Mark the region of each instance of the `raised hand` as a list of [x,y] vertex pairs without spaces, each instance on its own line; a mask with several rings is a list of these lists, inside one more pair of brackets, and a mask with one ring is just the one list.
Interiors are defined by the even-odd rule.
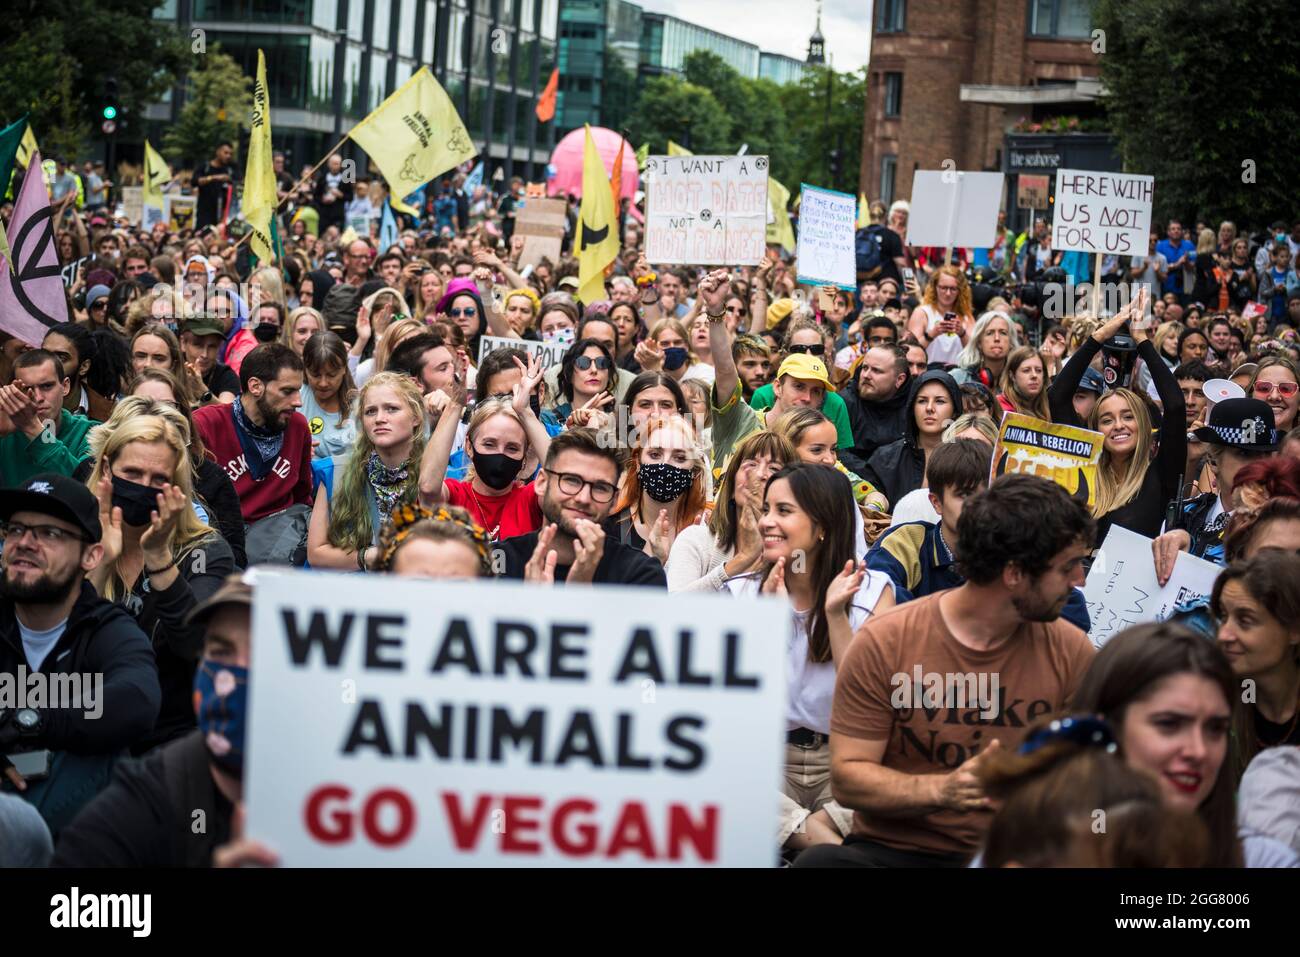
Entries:
[[659,560],[661,564],[666,564],[671,547],[675,538],[675,533],[669,515],[669,510],[665,508],[660,510],[650,530],[649,544],[654,557]]
[[644,371],[661,371],[663,363],[664,354],[658,343],[650,339],[646,339],[638,343],[634,352],[635,361],[641,366]]
[[168,540],[175,531],[181,517],[189,507],[189,502],[183,491],[177,486],[167,483],[157,496],[158,509],[151,513],[150,527],[141,535],[140,544],[146,558],[146,564],[156,567],[169,562],[171,558]]
[[596,569],[604,554],[605,532],[599,523],[587,520],[580,520],[574,524],[577,535],[574,540],[575,560],[566,578],[567,583],[591,583]]
[[123,547],[122,509],[112,505],[113,488],[111,480],[106,469],[95,489],[95,492],[99,507],[99,515],[102,533],[100,542],[104,550],[101,567],[107,567],[121,555]]
[[850,603],[857,594],[865,578],[866,572],[865,563],[858,561],[848,560],[844,568],[829,585],[825,600],[825,610],[827,615],[846,614]]

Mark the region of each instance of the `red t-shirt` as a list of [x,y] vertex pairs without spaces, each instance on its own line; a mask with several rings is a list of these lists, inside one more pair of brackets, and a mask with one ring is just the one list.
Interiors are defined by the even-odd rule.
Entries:
[[530,533],[541,527],[543,517],[533,482],[513,485],[504,495],[484,495],[474,491],[470,480],[445,479],[444,484],[446,498],[449,503],[466,509],[474,520],[500,540]]

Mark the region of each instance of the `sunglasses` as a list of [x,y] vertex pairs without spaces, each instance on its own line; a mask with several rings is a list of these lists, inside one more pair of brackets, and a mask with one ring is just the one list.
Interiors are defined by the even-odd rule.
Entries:
[[574,358],[574,366],[578,369],[584,371],[588,370],[594,364],[597,370],[606,371],[612,368],[612,363],[606,356],[592,357],[584,355]]
[[803,353],[818,356],[823,356],[825,351],[825,344],[813,344],[811,345],[791,345],[788,350],[789,354]]
[[1262,381],[1257,381],[1253,388],[1255,395],[1261,397],[1267,397],[1272,395],[1275,390],[1284,398],[1294,397],[1300,389],[1300,384],[1289,382],[1274,383]]
[[453,319],[462,317],[469,318],[473,318],[477,316],[477,309],[474,307],[468,307],[461,309],[449,309],[447,315]]
[[89,306],[89,309],[93,311],[107,308],[107,304],[106,300],[99,300]]

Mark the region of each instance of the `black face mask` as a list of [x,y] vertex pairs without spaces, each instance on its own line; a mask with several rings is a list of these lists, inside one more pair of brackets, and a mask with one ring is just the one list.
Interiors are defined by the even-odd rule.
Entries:
[[666,463],[654,463],[647,465],[642,465],[639,470],[639,475],[642,486],[648,495],[656,502],[665,503],[674,501],[689,489],[693,480],[693,470],[685,469]]
[[254,336],[259,343],[267,343],[275,341],[280,333],[280,326],[268,323],[260,323],[251,330]]
[[113,506],[122,508],[122,521],[127,525],[138,527],[150,524],[150,513],[157,509],[157,498],[159,490],[123,479],[112,475],[113,494],[112,501]]
[[516,458],[500,453],[484,453],[473,451],[472,460],[475,474],[489,487],[498,491],[508,488],[518,475],[524,461],[522,457]]

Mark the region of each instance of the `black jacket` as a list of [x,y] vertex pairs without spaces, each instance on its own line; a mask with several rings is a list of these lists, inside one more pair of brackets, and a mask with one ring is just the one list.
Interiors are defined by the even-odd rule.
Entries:
[[[91,755],[118,753],[150,731],[159,713],[161,694],[155,656],[148,640],[128,610],[99,597],[92,586],[84,581],[65,630],[39,669],[44,674],[103,674],[102,700],[96,702],[97,718],[86,718],[84,708],[40,708],[43,727],[38,736],[27,740],[33,747]],[[0,672],[16,675],[20,663],[30,672],[17,623],[13,601],[0,598]]]
[[859,396],[856,381],[851,381],[838,392],[846,405],[853,437],[853,448],[840,450],[841,460],[846,467],[861,475],[873,453],[879,448],[899,440],[906,434],[910,392],[909,383],[905,382],[894,396],[882,402],[867,401]]
[[929,370],[913,380],[904,408],[906,430],[903,437],[877,449],[868,460],[866,471],[860,475],[885,495],[892,510],[904,495],[924,486],[925,454],[919,443],[919,428],[911,411],[921,388],[932,382],[940,382],[948,392],[953,404],[953,418],[960,416],[963,405],[960,388],[949,374],[941,370]]

